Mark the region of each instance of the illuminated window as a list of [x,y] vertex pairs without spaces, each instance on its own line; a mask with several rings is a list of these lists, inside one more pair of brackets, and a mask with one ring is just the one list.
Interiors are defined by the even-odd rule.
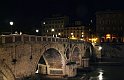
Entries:
[[106,38],[108,39],[112,36],[110,34],[106,34]]

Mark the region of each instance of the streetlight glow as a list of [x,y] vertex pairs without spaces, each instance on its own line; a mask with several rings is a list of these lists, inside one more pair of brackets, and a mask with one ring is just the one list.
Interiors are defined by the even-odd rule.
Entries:
[[9,21],[10,25],[11,25],[15,24],[14,23],[12,20],[10,23]]
[[12,28],[12,27],[14,23],[15,22],[11,21],[9,23],[11,27],[11,35],[13,33]]
[[36,30],[37,34],[39,31],[37,28]]

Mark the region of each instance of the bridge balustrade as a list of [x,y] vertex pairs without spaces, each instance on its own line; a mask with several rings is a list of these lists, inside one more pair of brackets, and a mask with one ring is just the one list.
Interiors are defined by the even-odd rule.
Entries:
[[25,34],[21,35],[1,35],[0,37],[0,41],[1,45],[3,43],[8,43],[21,42],[39,42],[43,41],[54,42],[69,42],[70,40],[66,38],[62,38],[47,36],[42,36],[28,35]]

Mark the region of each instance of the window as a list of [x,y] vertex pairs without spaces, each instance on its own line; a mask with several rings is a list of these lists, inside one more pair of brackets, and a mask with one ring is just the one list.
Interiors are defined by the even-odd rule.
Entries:
[[63,21],[60,22],[63,23]]
[[76,36],[79,37],[79,35]]

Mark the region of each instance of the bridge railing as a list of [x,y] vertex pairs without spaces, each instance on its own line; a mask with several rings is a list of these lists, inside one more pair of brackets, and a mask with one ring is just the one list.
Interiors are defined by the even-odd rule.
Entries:
[[66,38],[62,38],[47,36],[42,36],[28,35],[25,34],[21,35],[1,35],[0,37],[0,41],[1,45],[3,43],[8,43],[21,42],[39,42],[43,41],[56,42],[69,42],[70,40]]

